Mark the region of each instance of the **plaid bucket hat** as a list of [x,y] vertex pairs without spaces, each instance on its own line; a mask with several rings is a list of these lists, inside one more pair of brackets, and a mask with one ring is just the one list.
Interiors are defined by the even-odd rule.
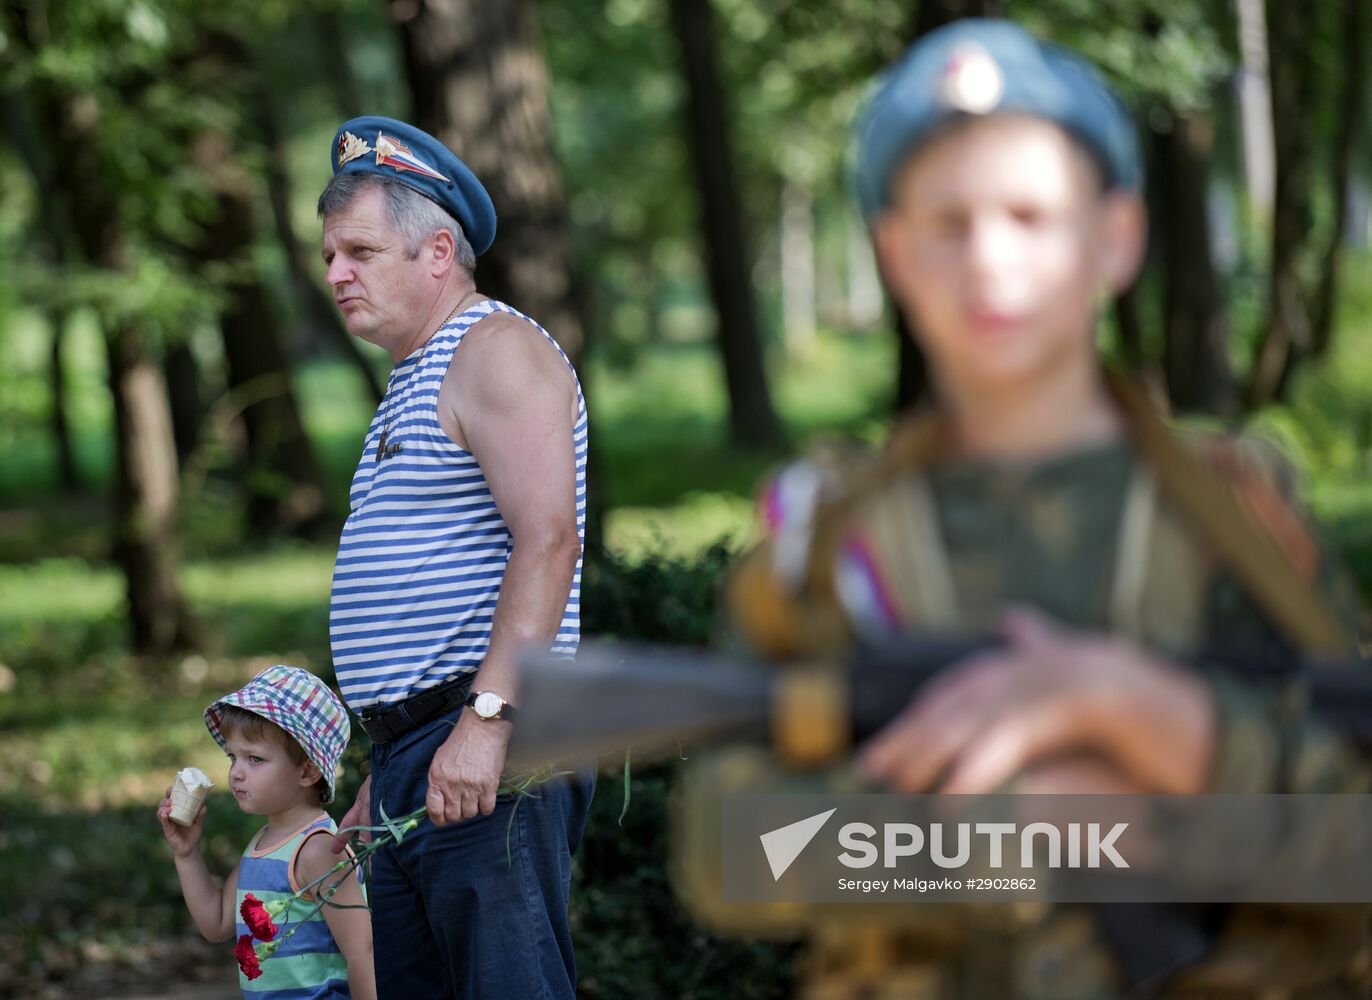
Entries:
[[344,705],[322,680],[301,668],[275,664],[263,670],[242,688],[212,703],[204,712],[205,725],[222,749],[227,742],[221,728],[222,707],[231,705],[258,715],[277,725],[298,742],[310,761],[318,767],[327,784],[326,803],[334,799],[336,773],[341,755],[350,738],[350,723]]

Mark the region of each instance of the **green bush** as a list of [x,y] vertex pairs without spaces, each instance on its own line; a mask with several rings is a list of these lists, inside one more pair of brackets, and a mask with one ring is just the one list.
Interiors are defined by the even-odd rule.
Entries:
[[[602,774],[579,855],[571,905],[581,996],[589,998],[666,997],[694,1000],[722,997],[758,1000],[790,996],[795,945],[718,938],[695,927],[674,896],[665,871],[671,840],[669,798],[675,767],[667,764],[632,773],[630,801],[621,822],[623,795],[618,775]],[[631,563],[609,554],[587,560],[582,591],[583,627],[587,635],[670,643],[704,644],[713,633],[718,587],[732,555],[724,545],[716,545],[695,562],[661,555]]]

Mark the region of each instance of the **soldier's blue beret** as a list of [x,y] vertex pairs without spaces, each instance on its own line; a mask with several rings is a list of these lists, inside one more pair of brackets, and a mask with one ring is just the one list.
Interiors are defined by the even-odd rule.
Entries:
[[381,116],[362,116],[343,122],[334,137],[331,156],[333,173],[369,173],[399,181],[435,202],[457,220],[477,255],[484,253],[494,240],[496,229],[495,209],[487,191],[472,171],[453,153],[433,136],[407,123]]
[[1074,53],[1042,41],[1015,24],[1005,20],[969,19],[952,23],[925,36],[880,78],[878,89],[860,119],[856,135],[856,179],[862,212],[869,220],[887,206],[893,177],[906,158],[948,121],[961,115],[1027,114],[1059,124],[1096,155],[1109,187],[1132,190],[1141,188],[1143,173],[1135,125],[1120,98],[1094,67]]

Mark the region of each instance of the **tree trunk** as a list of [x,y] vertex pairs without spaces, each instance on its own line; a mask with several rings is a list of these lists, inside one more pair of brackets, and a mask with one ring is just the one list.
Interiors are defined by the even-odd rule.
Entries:
[[145,352],[140,331],[132,324],[107,332],[109,382],[113,397],[118,456],[115,492],[116,522],[114,556],[125,572],[133,650],[158,654],[189,644],[188,624],[177,580],[178,561],[177,518],[178,485],[176,455],[166,390],[161,371]]
[[204,406],[200,391],[198,366],[188,343],[182,340],[167,347],[163,359],[163,369],[168,395],[175,447],[179,465],[184,465],[198,444],[204,417]]
[[1168,394],[1173,411],[1230,414],[1236,409],[1237,395],[1227,352],[1229,335],[1227,315],[1212,257],[1207,201],[1213,133],[1210,121],[1200,113],[1189,115],[1174,113],[1169,131],[1153,133],[1157,149],[1154,202],[1158,207],[1159,240],[1163,273],[1164,339],[1163,365]]
[[1300,273],[1313,219],[1313,189],[1315,181],[1314,130],[1310,109],[1315,106],[1317,64],[1311,38],[1318,32],[1305,6],[1272,1],[1267,7],[1269,57],[1276,161],[1267,324],[1246,392],[1246,403],[1253,408],[1282,397],[1297,362],[1311,352],[1313,341],[1310,293]]
[[[193,628],[177,581],[180,555],[177,519],[178,469],[167,392],[160,370],[146,352],[138,325],[130,323],[106,331],[109,385],[113,401],[117,444],[113,554],[125,576],[132,651],[156,655],[194,644]],[[90,218],[95,212],[77,210],[76,230],[88,256],[98,265],[115,271],[126,271],[122,239],[112,214],[105,223]],[[99,182],[62,185],[88,199]],[[78,160],[71,169],[75,176],[89,177]],[[83,200],[72,196],[72,205]]]
[[861,220],[854,213],[846,227],[845,254],[846,296],[845,311],[845,324],[857,328],[874,328],[881,320],[884,308],[884,294],[869,235]]
[[817,328],[815,242],[812,196],[804,188],[794,183],[787,183],[783,189],[779,230],[780,269],[783,325],[787,351],[801,356],[814,351]]
[[1242,65],[1238,74],[1237,89],[1242,131],[1244,171],[1249,202],[1266,218],[1270,214],[1273,202],[1274,166],[1272,106],[1268,66],[1268,49],[1266,23],[1262,0],[1235,0]]
[[1326,355],[1332,338],[1338,274],[1343,243],[1348,227],[1353,158],[1358,145],[1366,79],[1366,13],[1363,0],[1342,0],[1342,51],[1339,107],[1331,174],[1334,215],[1331,231],[1320,263],[1320,275],[1313,306],[1311,356],[1318,359]]
[[[926,358],[918,345],[917,335],[910,325],[910,320],[899,309],[895,309],[895,334],[898,339],[898,364],[895,397],[895,412],[902,412],[921,402],[929,390],[929,377]],[[996,18],[1004,15],[1004,0],[920,0],[910,27],[911,44],[929,33],[955,21],[970,17]]]
[[[278,317],[252,259],[257,230],[255,210],[263,191],[236,152],[242,142],[232,129],[212,126],[197,133],[189,143],[189,157],[215,197],[216,213],[200,226],[197,243],[189,252],[221,275],[226,300],[220,323],[231,409],[240,412],[247,445],[243,487],[249,531],[260,537],[280,533],[307,535],[324,527],[324,504],[320,479],[291,384],[291,365]],[[261,118],[262,99],[253,89],[251,55],[239,38],[220,31],[207,32],[195,54],[205,86],[218,86],[231,93],[246,93],[241,112],[248,121]],[[274,120],[271,115],[257,126],[262,130],[269,162],[275,151],[270,141]]]
[[286,150],[277,121],[272,95],[263,88],[258,91],[256,103],[258,124],[262,131],[266,155],[265,176],[275,232],[285,256],[292,288],[310,326],[324,335],[354,367],[362,378],[374,405],[379,404],[384,394],[384,387],[371,363],[347,330],[335,305],[310,273],[303,248],[296,234],[290,218],[291,191],[286,161]]
[[910,409],[923,401],[930,389],[927,359],[901,310],[895,309],[895,333],[898,339],[897,376],[894,411],[899,414]]
[[199,141],[195,159],[216,188],[218,216],[203,227],[199,253],[206,262],[227,265],[227,305],[220,319],[228,388],[241,410],[247,443],[245,486],[248,526],[258,536],[283,532],[306,534],[322,526],[323,496],[318,474],[291,384],[290,364],[274,311],[252,263],[254,188],[248,176],[232,158],[227,137],[207,133]]
[[1005,0],[920,0],[915,14],[913,40],[955,21],[967,18],[998,18],[1004,16]]
[[761,448],[779,448],[785,437],[771,401],[750,278],[751,260],[744,235],[740,198],[734,172],[727,107],[717,60],[711,0],[671,0],[670,10],[681,53],[681,66],[686,85],[687,138],[696,176],[708,277],[716,314],[717,331],[729,397],[731,437],[736,444]]
[[548,79],[533,5],[523,0],[432,0],[418,4],[392,0],[391,13],[400,23],[407,75],[417,125],[444,141],[476,173],[492,197],[498,220],[497,239],[479,261],[477,282],[482,291],[527,313],[552,333],[576,365],[587,348],[582,298],[571,260],[561,172],[554,155],[548,103]]
[[1143,330],[1139,314],[1137,283],[1115,298],[1113,308],[1119,337],[1121,354],[1125,364],[1130,370],[1139,371],[1144,365]]
[[66,392],[64,356],[64,344],[68,314],[65,310],[55,309],[48,313],[52,336],[49,358],[50,418],[49,424],[57,459],[59,482],[64,491],[77,492],[81,485],[66,412]]
[[[496,240],[479,259],[476,280],[481,291],[526,313],[546,329],[566,352],[586,389],[585,359],[588,346],[587,303],[573,264],[562,175],[554,152],[548,100],[548,77],[534,5],[524,0],[390,0],[391,15],[399,25],[415,124],[439,138],[473,170],[491,195],[498,221]],[[587,553],[598,550],[601,538],[600,475],[593,449],[588,465]]]
[[337,97],[344,120],[367,113],[370,96],[364,94],[357,77],[350,54],[350,47],[344,33],[345,18],[335,9],[322,9],[310,20],[319,34],[320,43],[332,70],[333,90]]
[[[70,255],[69,240],[59,213],[51,165],[42,150],[29,108],[23,98],[13,92],[3,94],[5,137],[19,154],[34,181],[42,236],[48,263],[55,268],[63,267]],[[74,492],[81,487],[74,455],[66,411],[66,390],[63,361],[65,334],[70,312],[64,308],[54,308],[47,313],[52,335],[49,359],[50,428],[57,457],[59,481],[62,489]]]

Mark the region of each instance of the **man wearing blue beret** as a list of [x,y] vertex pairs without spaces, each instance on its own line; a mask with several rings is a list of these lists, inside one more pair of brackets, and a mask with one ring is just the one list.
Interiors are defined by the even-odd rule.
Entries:
[[329,632],[338,685],[372,741],[371,773],[341,825],[370,824],[426,806],[431,819],[375,858],[369,887],[378,996],[385,998],[574,997],[575,973],[567,916],[571,858],[582,832],[594,780],[554,780],[535,785],[526,797],[499,791],[519,699],[514,656],[528,644],[572,656],[579,640],[579,593],[585,505],[587,412],[576,374],[555,340],[534,320],[479,293],[474,281],[476,261],[496,237],[495,211],[484,187],[460,159],[431,136],[404,122],[369,115],[343,123],[329,148],[334,176],[319,199],[328,282],[350,333],[385,349],[395,363],[355,471],[332,583]]
[[[1341,792],[1367,789],[1370,764],[1351,742],[1305,711],[1297,680],[1281,684],[1236,670],[1205,669],[1205,651],[1250,648],[1277,655],[1349,655],[1357,643],[1322,549],[1306,524],[1283,465],[1251,441],[1173,432],[1138,385],[1103,368],[1096,344],[1098,311],[1134,280],[1144,254],[1145,224],[1136,129],[1113,90],[1089,64],[1005,21],[961,21],[924,37],[883,78],[856,131],[856,184],[885,283],[929,362],[932,402],[899,424],[880,454],[808,463],[783,471],[766,491],[769,538],[738,566],[729,587],[734,621],[751,645],[772,657],[813,656],[904,631],[998,633],[1000,645],[949,668],[863,748],[858,763],[873,783],[901,792]],[[951,908],[923,958],[906,949],[916,996],[1104,997],[1167,988],[1167,995],[1356,995],[1365,908],[1293,908],[1279,917],[1245,907],[1194,914],[1160,908],[1035,907],[1009,912]],[[844,996],[897,981],[889,964],[861,965],[860,956],[900,954],[857,939],[877,933],[869,922],[856,937],[831,927],[820,938],[814,996]]]

